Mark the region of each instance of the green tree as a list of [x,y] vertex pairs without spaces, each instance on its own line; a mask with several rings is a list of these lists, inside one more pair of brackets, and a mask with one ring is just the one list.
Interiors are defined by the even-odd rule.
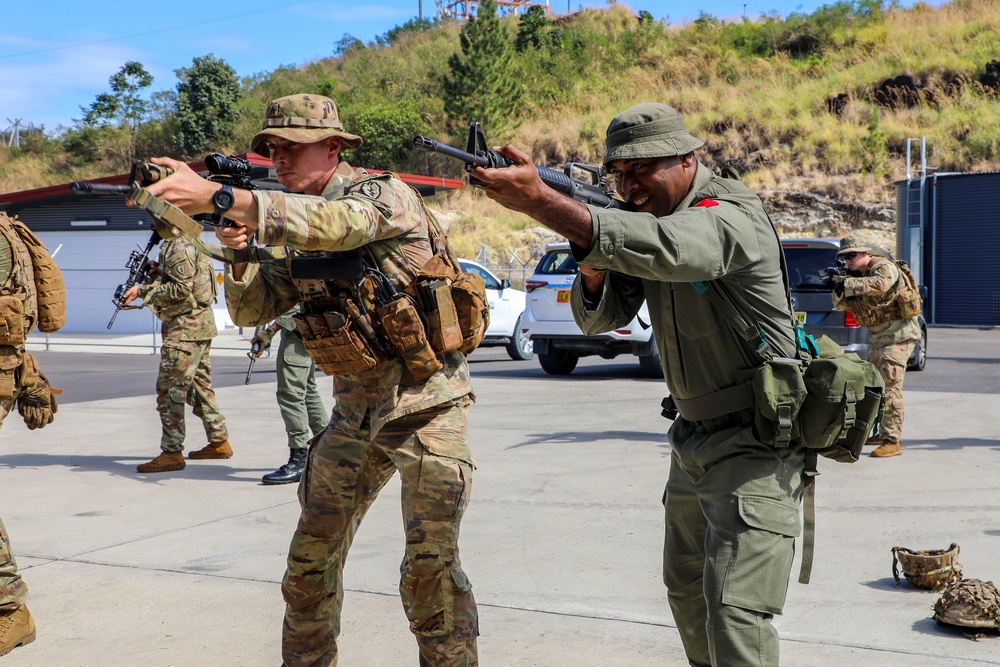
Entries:
[[181,154],[187,157],[195,157],[223,143],[232,143],[234,131],[239,113],[239,103],[242,92],[236,73],[225,61],[210,54],[193,60],[193,67],[176,70],[178,78],[175,113],[177,128],[174,139]]
[[460,32],[460,51],[452,55],[448,62],[449,72],[443,79],[443,99],[450,131],[459,135],[470,122],[479,121],[483,126],[489,139],[517,126],[516,116],[523,91],[514,64],[514,51],[504,26],[498,18],[496,0],[483,0],[479,4],[477,17],[470,19]]
[[424,123],[414,101],[403,101],[395,104],[388,104],[367,108],[345,119],[345,125],[350,131],[363,137],[365,143],[359,148],[354,150],[352,161],[363,167],[386,170],[402,170],[408,167],[410,157],[413,151],[413,136],[421,134]]
[[518,23],[518,31],[515,43],[516,52],[524,52],[528,47],[541,48],[545,42],[545,34],[551,23],[546,16],[544,8],[536,5],[531,7],[520,16]]
[[872,104],[870,121],[867,127],[867,133],[861,140],[863,152],[862,161],[862,171],[880,177],[885,177],[890,173],[889,155],[887,144],[887,135],[880,127],[880,121],[878,107]]
[[92,127],[116,127],[118,132],[104,133],[112,136],[110,148],[128,167],[134,159],[136,138],[139,127],[149,110],[149,102],[142,97],[141,92],[152,84],[153,78],[138,61],[127,61],[118,72],[109,78],[112,93],[100,93],[89,108],[80,107],[84,112],[83,124]]

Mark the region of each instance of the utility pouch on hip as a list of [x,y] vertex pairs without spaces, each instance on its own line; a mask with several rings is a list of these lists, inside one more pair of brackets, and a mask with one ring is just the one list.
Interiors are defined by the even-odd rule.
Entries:
[[452,290],[451,281],[446,279],[438,279],[426,281],[420,281],[417,286],[421,301],[424,305],[423,311],[427,321],[427,335],[434,350],[439,353],[457,350],[462,346],[463,339],[455,304],[452,297]]
[[376,310],[376,316],[387,336],[389,341],[399,354],[413,378],[418,381],[429,377],[442,368],[442,365],[428,341],[420,315],[410,298],[399,293],[394,299]]
[[804,447],[818,450],[820,455],[842,462],[857,461],[868,437],[877,431],[885,405],[884,385],[876,367],[853,353],[843,353],[842,349],[824,335],[816,341],[822,354],[809,362],[803,376],[807,394],[800,410],[799,424],[801,431],[800,439]]
[[14,394],[15,389],[18,385],[17,371],[23,362],[23,356],[20,350],[16,347],[5,345],[0,345],[0,400],[10,399]]
[[481,342],[489,325],[490,309],[483,279],[480,275],[468,271],[460,274],[451,287],[451,294],[455,307],[462,336],[462,343],[458,350],[465,354],[471,354]]
[[354,374],[374,368],[378,363],[378,358],[364,337],[357,331],[352,322],[341,313],[334,311],[328,311],[321,314],[297,314],[292,317],[307,352],[321,370],[328,375],[343,375]]
[[25,344],[25,324],[23,303],[15,295],[0,296],[0,345],[19,346]]
[[755,426],[761,440],[776,447],[787,447],[799,434],[797,419],[807,395],[807,390],[803,379],[802,362],[797,359],[773,358],[764,363],[753,376],[751,383],[755,406]]

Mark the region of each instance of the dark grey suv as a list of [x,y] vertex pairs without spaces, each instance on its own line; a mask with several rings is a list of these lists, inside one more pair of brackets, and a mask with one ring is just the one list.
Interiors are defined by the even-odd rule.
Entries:
[[[781,240],[788,267],[793,306],[807,333],[815,336],[826,335],[839,344],[848,352],[854,352],[866,360],[870,349],[868,329],[856,323],[850,311],[838,311],[834,309],[831,296],[832,284],[828,281],[825,269],[836,266],[836,255],[839,248],[839,241],[834,239],[797,238]],[[912,371],[924,370],[927,357],[927,336],[926,323],[922,315],[918,318],[921,331],[921,336],[908,363],[908,369]]]

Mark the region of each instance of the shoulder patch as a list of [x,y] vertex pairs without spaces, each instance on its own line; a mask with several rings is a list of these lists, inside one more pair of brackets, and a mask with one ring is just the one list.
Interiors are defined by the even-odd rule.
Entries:
[[718,206],[719,202],[714,200],[710,198],[705,198],[693,206],[696,207],[709,207]]
[[369,176],[354,182],[344,193],[367,201],[379,209],[382,214],[389,218],[395,204],[395,192],[391,180],[391,175],[389,173]]

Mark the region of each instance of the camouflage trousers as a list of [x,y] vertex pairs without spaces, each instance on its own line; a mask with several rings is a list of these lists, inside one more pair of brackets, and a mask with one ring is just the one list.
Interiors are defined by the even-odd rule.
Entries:
[[880,433],[885,441],[900,442],[904,415],[903,384],[906,366],[916,344],[915,339],[897,343],[879,344],[873,337],[869,361],[877,367],[885,385],[886,403]]
[[220,413],[211,384],[211,368],[209,355],[212,341],[181,341],[166,339],[161,349],[161,358],[156,386],[157,394],[157,410],[160,416],[162,428],[161,449],[165,451],[182,451],[186,433],[185,424],[185,405],[192,406],[194,415],[200,418],[203,423],[209,443],[219,443],[229,440],[224,417]]
[[18,573],[16,560],[11,549],[8,534],[0,517],[0,614],[6,614],[14,611],[24,604],[27,593],[27,587]]
[[668,601],[690,665],[694,667],[725,667],[739,665],[775,667],[779,664],[779,640],[771,619],[783,610],[794,553],[794,541],[800,530],[799,509],[803,488],[804,450],[797,445],[777,449],[757,440],[749,426],[698,433],[690,422],[680,418],[670,427],[671,465],[664,495],[665,527],[663,578],[668,590]]
[[[9,536],[0,517],[0,614],[6,614],[14,611],[24,604],[27,593],[27,588],[17,571],[17,564],[10,546]],[[15,389],[12,397],[0,400],[0,426],[14,408],[16,397],[21,389]]]
[[277,385],[276,398],[287,435],[288,447],[292,449],[305,449],[312,435],[318,434],[329,422],[330,416],[317,389],[315,374],[315,363],[306,351],[299,332],[282,329],[276,362]]
[[405,549],[400,571],[400,596],[419,650],[419,665],[426,667],[476,667],[477,658],[478,614],[470,583],[461,567],[458,551],[459,526],[469,501],[473,464],[467,443],[468,396],[394,420],[382,428],[372,442],[366,438],[366,427],[358,438],[329,427],[310,449],[307,467],[298,490],[302,514],[290,546],[282,590],[287,605],[283,627],[282,652],[285,667],[328,667],[338,664],[337,640],[343,601],[343,570],[346,556],[361,521],[377,495],[398,469],[401,478]]

